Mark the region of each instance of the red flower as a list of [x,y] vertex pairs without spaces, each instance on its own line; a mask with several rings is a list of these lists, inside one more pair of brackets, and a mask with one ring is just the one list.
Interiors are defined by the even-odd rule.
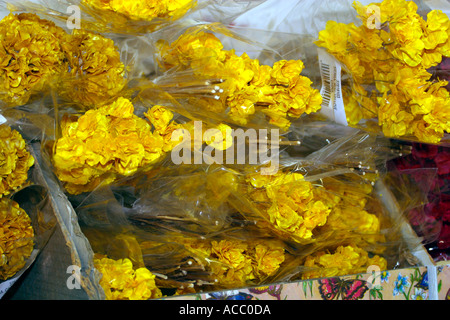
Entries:
[[450,201],[441,201],[439,204],[439,209],[441,213],[442,220],[445,222],[450,223]]
[[413,145],[412,154],[415,159],[419,160],[420,158],[424,158],[431,159],[435,157],[438,154],[439,148],[438,146],[425,144],[414,143]]
[[438,242],[438,248],[441,249],[446,249],[450,247],[450,224],[444,224],[442,227]]
[[450,172],[450,153],[448,149],[445,149],[438,153],[434,159],[438,169],[438,174],[441,175],[449,174]]

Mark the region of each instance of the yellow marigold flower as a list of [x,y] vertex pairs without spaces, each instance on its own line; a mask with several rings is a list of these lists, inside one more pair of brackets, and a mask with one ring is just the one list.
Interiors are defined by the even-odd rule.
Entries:
[[276,174],[270,175],[261,175],[260,173],[248,174],[246,177],[246,181],[250,183],[253,187],[258,188],[266,188],[272,186],[279,186],[293,182],[300,181],[304,180],[304,176],[301,174],[296,172],[287,174],[283,172],[277,172]]
[[77,194],[81,192],[91,191],[101,183],[107,184],[112,182],[119,176],[129,176],[141,169],[147,169],[158,161],[164,156],[167,145],[163,136],[167,132],[152,131],[152,127],[149,122],[133,114],[134,109],[132,103],[124,98],[119,98],[112,104],[88,111],[76,121],[63,124],[62,129],[62,137],[55,142],[55,152],[52,158],[58,178],[66,184],[66,188],[69,193]]
[[213,240],[193,238],[182,236],[171,239],[175,242],[183,245],[189,252],[194,257],[200,261],[205,261],[205,266],[206,272],[210,273],[211,278],[210,282],[216,282],[215,287],[220,288],[234,288],[249,285],[260,284],[276,274],[286,258],[284,243],[277,240],[256,240],[250,239],[246,240],[230,239]]
[[[317,193],[311,182],[305,181],[303,175],[296,173],[287,173],[279,172],[272,176],[264,176],[256,174],[251,174],[246,177],[246,181],[252,186],[258,188],[262,188],[266,191],[261,200],[268,204],[268,208],[263,210],[267,216],[272,228],[284,238],[290,238],[296,241],[301,242],[305,240],[309,241],[313,239],[313,229],[324,225],[331,210],[329,202],[322,202],[320,192]],[[251,188],[249,188],[249,192],[253,195]]]
[[245,285],[247,281],[254,279],[254,277],[251,258],[247,255],[246,250],[248,250],[248,244],[244,242],[236,240],[223,240],[219,241],[211,241],[211,257],[219,262],[211,265],[212,272],[222,286],[228,287]]
[[220,241],[212,241],[212,254],[218,258],[218,260],[234,268],[247,268],[249,264],[249,258],[244,255],[244,253],[248,248],[248,244],[244,242],[228,240],[222,240]]
[[189,238],[181,236],[180,238],[175,240],[178,244],[179,243],[183,244],[185,248],[189,250],[191,252],[197,257],[204,259],[205,258],[209,258],[211,255],[211,242],[207,241],[196,239]]
[[[233,145],[233,140],[232,131],[231,127],[225,124],[220,124],[214,128],[210,128],[205,134],[203,138],[207,144],[216,149],[221,150],[225,150],[229,148]],[[215,137],[221,137],[220,141],[215,141]]]
[[25,266],[27,258],[31,255],[34,245],[34,232],[30,218],[22,208],[15,202],[6,198],[2,198],[0,201],[0,279],[5,280],[13,276],[21,269]]
[[13,130],[6,124],[2,124],[0,127],[0,198],[4,195],[6,195],[23,186],[28,178],[28,172],[34,163],[34,159],[30,153],[27,150],[26,142],[17,130]]
[[63,44],[63,48],[66,54],[68,61],[68,67],[67,72],[62,79],[59,91],[60,95],[64,98],[79,104],[83,107],[88,108],[96,106],[117,96],[124,87],[126,83],[125,72],[125,67],[120,58],[120,54],[113,41],[100,35],[79,29],[75,29],[67,42]]
[[253,245],[255,249],[254,258],[255,262],[254,264],[255,274],[258,276],[262,274],[264,276],[270,276],[274,274],[279,270],[280,266],[285,260],[285,251],[282,245],[278,242],[269,241],[269,240],[267,241],[262,241],[258,243]]
[[273,81],[277,84],[289,86],[292,80],[298,77],[302,71],[304,67],[303,61],[298,60],[282,60],[274,63],[271,74]]
[[26,104],[33,95],[41,92],[45,87],[51,83],[53,79],[63,71],[65,56],[60,44],[64,42],[65,34],[64,30],[58,27],[52,22],[44,20],[33,14],[25,13],[15,15],[11,13],[0,22],[0,43],[3,49],[0,53],[0,99],[10,107]]
[[250,83],[256,87],[261,87],[267,85],[269,82],[270,84],[272,69],[270,66],[266,65],[260,65],[259,61],[255,59],[249,62],[248,67],[252,70],[253,74],[253,77]]
[[214,261],[210,266],[214,276],[217,279],[220,286],[229,288],[257,283],[260,284],[266,277],[274,275],[279,269],[281,265],[285,260],[285,251],[282,242],[269,240],[265,241],[221,240],[221,241],[211,241],[211,254],[210,258]]
[[378,265],[381,270],[385,270],[387,263],[385,259],[379,256],[374,256],[373,258],[369,258],[368,252],[353,245],[347,246],[340,246],[333,252],[328,252],[322,251],[306,257],[306,260],[303,266],[311,268],[311,271],[308,271],[302,274],[302,279],[306,279],[347,275],[366,272],[369,266],[374,265]]
[[232,99],[227,103],[230,107],[230,111],[229,115],[232,121],[233,121],[240,125],[246,125],[248,122],[248,117],[254,114],[256,110],[255,107],[255,102],[245,97],[245,95],[240,95],[239,98]]
[[329,52],[334,53],[343,54],[348,48],[348,39],[351,30],[356,28],[355,24],[350,24],[338,23],[334,21],[331,20],[327,21],[325,30],[319,32],[318,40],[316,43],[318,46],[326,48]]
[[363,118],[363,113],[357,99],[352,94],[349,89],[345,89],[343,87],[343,98],[347,121],[350,126],[356,126]]
[[203,58],[207,58],[212,57],[220,63],[225,59],[225,55],[219,55],[223,48],[223,45],[219,39],[210,32],[200,32],[193,34],[187,32],[170,44],[163,40],[157,41],[158,51],[160,58],[159,62],[164,69],[169,69],[176,66],[185,67],[190,67],[192,63],[196,62],[197,60],[204,61]]
[[442,137],[442,132],[436,130],[426,122],[423,120],[417,120],[412,122],[412,126],[416,137],[421,141],[428,143],[432,143],[436,144],[439,143]]
[[157,131],[163,131],[169,124],[173,118],[173,113],[165,108],[165,107],[157,105],[154,105],[148,112],[143,114],[150,120],[150,121]]
[[433,32],[438,31],[448,31],[450,27],[450,21],[447,15],[440,10],[431,10],[427,15],[427,26],[428,30]]
[[[380,232],[380,222],[377,216],[366,211],[349,205],[350,206],[344,207],[334,208],[328,217],[326,227],[341,232],[354,233],[355,236],[363,236],[365,240],[369,241],[370,240],[376,239]],[[376,237],[371,237],[372,235]]]
[[104,290],[105,294],[107,300],[145,300],[158,298],[162,297],[162,293],[155,283],[155,276],[148,269],[143,267],[135,270],[133,268],[132,262],[128,259],[113,260],[103,256],[97,255],[94,258],[94,266],[102,275],[100,282],[100,284]]

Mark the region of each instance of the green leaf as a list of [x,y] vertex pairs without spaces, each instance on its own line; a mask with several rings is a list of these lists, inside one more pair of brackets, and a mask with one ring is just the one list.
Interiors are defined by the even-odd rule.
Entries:
[[379,299],[383,300],[383,296],[381,291],[379,290],[377,290],[377,292]]

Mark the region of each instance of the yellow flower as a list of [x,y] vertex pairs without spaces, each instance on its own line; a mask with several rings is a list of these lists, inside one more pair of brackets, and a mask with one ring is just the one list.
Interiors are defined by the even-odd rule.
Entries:
[[315,43],[320,47],[328,48],[326,49],[332,53],[337,53],[340,55],[344,54],[347,50],[349,44],[348,39],[351,30],[356,29],[356,27],[354,24],[350,24],[338,23],[334,21],[331,20],[327,21],[325,30],[319,31],[318,41]]
[[304,67],[303,62],[299,60],[281,60],[276,62],[275,62],[272,69],[271,76],[273,80],[276,84],[284,85],[288,86],[292,81],[292,79],[296,79],[302,71]]
[[[217,127],[208,129],[204,135],[204,139],[207,144],[216,149],[221,150],[225,150],[229,148],[233,145],[233,140],[232,131],[231,127],[225,124],[219,124]],[[221,137],[220,141],[215,141],[215,137]]]
[[245,253],[249,246],[244,242],[236,240],[220,240],[220,241],[211,241],[211,257],[217,260],[218,263],[214,263],[211,265],[212,271],[214,275],[222,286],[228,287],[241,286],[246,284],[246,282],[254,278],[251,258]]
[[266,115],[268,122],[283,129],[288,129],[291,123],[289,118],[298,119],[302,114],[314,112],[320,109],[322,101],[319,91],[313,88],[310,80],[300,74],[304,67],[303,62],[299,60],[283,60],[275,62],[273,66],[261,65],[257,59],[251,59],[245,52],[239,56],[232,50],[224,50],[223,45],[217,37],[210,32],[193,28],[190,28],[177,39],[170,44],[162,40],[158,41],[159,64],[165,71],[175,67],[179,70],[191,69],[200,79],[221,79],[225,81],[218,86],[224,91],[223,101],[221,107],[214,102],[214,108],[209,107],[202,97],[191,99],[192,103],[219,113],[226,113],[230,120],[239,125],[247,125],[258,111]]
[[308,271],[302,274],[302,279],[306,279],[326,277],[332,277],[366,272],[369,266],[374,265],[378,265],[381,270],[385,270],[387,266],[387,263],[385,259],[377,255],[371,258],[369,258],[368,252],[353,245],[347,246],[340,246],[333,252],[329,252],[321,251],[306,257],[306,260],[304,264],[305,267],[311,268],[311,271]]
[[15,202],[6,198],[2,198],[0,201],[0,280],[6,280],[14,275],[25,266],[27,258],[31,255],[34,245],[34,232],[30,218],[22,208]]
[[281,243],[268,240],[266,241],[261,241],[258,243],[253,244],[255,249],[254,258],[255,262],[254,265],[255,273],[257,276],[261,274],[265,276],[270,276],[274,274],[279,270],[280,266],[285,260],[285,252],[284,248]]
[[33,14],[27,13],[23,13],[18,15],[10,14],[0,21],[0,42],[3,49],[0,51],[0,99],[8,106],[12,107],[25,104],[35,95],[46,89],[46,86],[51,84],[63,70],[65,56],[60,44],[65,42],[65,34],[64,30],[58,27],[52,22],[44,20]]
[[156,130],[152,131],[152,127],[149,122],[133,114],[134,109],[132,103],[124,98],[118,98],[114,103],[95,109],[89,110],[76,121],[63,123],[62,130],[62,137],[57,140],[55,146],[55,152],[52,158],[58,178],[65,183],[67,191],[74,194],[89,191],[101,184],[107,185],[120,176],[131,176],[139,170],[147,170],[152,165],[159,161],[170,148],[164,141],[169,141],[165,136],[168,132],[166,127],[162,133]]
[[63,48],[66,54],[68,61],[68,69],[61,81],[59,90],[59,94],[66,99],[81,105],[81,107],[88,108],[95,107],[111,99],[116,97],[125,86],[126,82],[125,75],[125,66],[121,61],[119,52],[113,41],[100,35],[79,29],[75,29],[67,42],[63,44]]
[[[313,232],[316,228],[324,225],[331,210],[330,203],[322,201],[320,191],[316,191],[311,182],[305,181],[303,175],[296,173],[287,173],[280,172],[271,176],[264,176],[256,174],[251,174],[246,177],[246,181],[253,187],[265,190],[265,194],[261,194],[262,197],[261,202],[267,203],[267,208],[262,209],[272,229],[283,238],[291,239],[298,242],[309,241],[313,240]],[[249,188],[249,194],[254,194],[252,188]]]
[[427,26],[428,30],[433,32],[438,31],[448,31],[450,27],[450,21],[447,15],[440,10],[431,10],[427,15]]
[[100,284],[104,290],[105,294],[107,300],[143,300],[154,299],[162,297],[162,294],[155,281],[155,276],[148,269],[144,267],[134,270],[132,263],[129,259],[125,258],[125,259],[114,260],[107,257],[96,254],[94,257],[94,266],[102,275],[100,282]]
[[2,124],[0,127],[0,199],[3,195],[7,195],[24,185],[28,179],[28,172],[34,163],[34,159],[27,149],[26,143],[18,131],[13,130],[6,124]]
[[[437,103],[437,90],[430,88],[444,86],[443,82],[433,80],[429,69],[439,64],[443,56],[450,57],[450,41],[449,37],[450,21],[447,15],[438,10],[429,11],[425,20],[417,11],[418,7],[413,1],[397,0],[385,0],[380,3],[374,3],[364,6],[358,2],[354,2],[354,7],[363,24],[357,28],[354,24],[339,24],[333,21],[328,22],[325,30],[320,31],[317,45],[326,49],[342,63],[344,72],[350,76],[351,86],[342,85],[347,118],[350,125],[356,125],[363,119],[378,118],[379,127],[385,136],[392,137],[414,137],[423,142],[440,141],[447,129],[443,129],[449,121],[447,111],[437,117],[437,110],[442,111],[442,103]],[[380,28],[370,28],[369,20],[376,12],[370,9],[379,7]]]
[[157,131],[164,131],[167,127],[173,118],[173,113],[168,110],[164,107],[163,106],[155,105],[148,112],[143,114],[148,118]]
[[252,240],[248,241],[238,240],[211,241],[211,254],[209,258],[213,259],[210,267],[214,277],[217,279],[220,287],[233,288],[254,283],[259,284],[269,276],[273,276],[280,268],[281,264],[285,261],[285,250],[282,242],[270,240],[260,241],[262,240]]
[[91,7],[94,9],[105,11],[104,14],[112,14],[112,20],[120,18],[114,15],[120,14],[131,20],[142,21],[151,21],[157,19],[176,17],[180,17],[186,13],[195,3],[195,1],[189,0],[139,0],[135,1],[129,0],[83,0],[82,3]]

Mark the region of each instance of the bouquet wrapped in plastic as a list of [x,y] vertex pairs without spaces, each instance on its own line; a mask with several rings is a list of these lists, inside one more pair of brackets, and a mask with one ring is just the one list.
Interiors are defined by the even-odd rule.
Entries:
[[0,99],[5,107],[14,107],[26,105],[46,96],[56,94],[82,108],[86,108],[112,98],[124,88],[126,83],[126,69],[117,47],[112,40],[97,34],[76,29],[70,34],[50,20],[42,19],[35,14],[27,13],[13,14],[11,13],[0,22],[0,42],[6,48],[2,54],[2,67],[0,74],[3,80]]
[[48,189],[43,181],[42,173],[37,166],[33,152],[28,140],[22,136],[20,132],[11,127],[12,120],[0,124],[0,134],[1,138],[0,149],[1,160],[0,165],[0,275],[0,289],[1,297],[34,261],[39,253],[45,246],[54,229],[56,223],[54,214],[48,201]]
[[[305,66],[301,60],[291,60],[281,59],[274,62],[272,66],[264,64],[256,57],[251,58],[246,52],[237,52],[234,48],[227,50],[222,42],[237,41],[244,48],[250,49],[257,44],[236,34],[231,30],[218,24],[200,24],[182,29],[181,33],[174,41],[167,40],[166,33],[170,35],[174,32],[163,32],[153,35],[156,41],[157,49],[157,60],[162,72],[191,70],[193,77],[200,79],[210,79],[217,82],[214,92],[214,99],[206,99],[202,97],[189,97],[188,101],[194,109],[200,109],[205,114],[211,113],[220,116],[225,120],[241,126],[251,126],[257,123],[257,119],[262,117],[268,119],[262,124],[279,127],[285,131],[289,129],[292,119],[299,119],[302,115],[313,113],[319,110],[322,102],[322,97],[309,78],[301,74]],[[270,47],[265,49],[270,52]]]
[[[407,264],[404,254],[419,244],[415,239],[403,239],[399,227],[400,217],[391,216],[387,211],[376,187],[382,181],[384,161],[401,153],[407,153],[408,149],[396,149],[386,140],[380,140],[360,132],[353,132],[330,143],[323,141],[325,146],[314,152],[298,150],[302,155],[290,156],[284,153],[292,150],[287,149],[282,153],[280,170],[274,175],[260,174],[265,165],[175,165],[167,163],[148,174],[139,174],[132,179],[126,178],[86,194],[70,197],[77,211],[81,227],[96,253],[124,265],[132,266],[135,271],[145,268],[149,270],[147,293],[154,292],[153,298],[172,295],[267,284],[278,282],[364,272],[371,266],[377,266],[381,270]],[[105,284],[105,291],[116,292]],[[356,150],[352,148],[355,143],[359,146]],[[106,260],[97,263],[113,263]],[[154,285],[162,292],[154,291]],[[139,289],[135,286],[129,293]]]
[[413,139],[418,141],[438,144],[449,131],[450,115],[450,99],[447,87],[448,79],[433,71],[450,55],[449,46],[450,21],[447,15],[440,10],[432,10],[424,17],[418,13],[418,6],[413,1],[397,0],[385,0],[380,3],[374,3],[364,6],[358,2],[354,2],[355,15],[361,20],[360,24],[328,21],[325,29],[320,31],[316,43],[319,47],[323,48],[340,62],[343,68],[342,96],[347,122],[351,125],[356,125],[365,119],[367,127],[371,127],[369,120],[376,119],[375,125],[379,126],[385,136],[389,137]]
[[50,0],[43,0],[41,1],[12,1],[7,3],[7,8],[12,11],[32,11],[42,16],[51,17],[60,21],[71,23],[71,26],[80,29],[103,33],[109,33],[132,34],[141,35],[161,28],[183,17],[187,13],[197,6],[197,1],[193,0],[165,1],[119,1],[73,0],[56,1]]
[[[365,272],[372,266],[382,270],[418,263],[409,257],[421,240],[403,233],[404,213],[424,198],[425,190],[416,190],[417,197],[405,198],[412,186],[404,181],[398,212],[391,212],[386,161],[411,152],[408,147],[395,145],[388,139],[326,121],[318,114],[328,97],[319,90],[317,57],[311,58],[311,38],[290,48],[284,35],[269,33],[270,44],[265,45],[244,34],[251,32],[220,24],[187,19],[196,1],[142,2],[86,1],[77,2],[82,9],[81,28],[69,32],[53,23],[28,13],[10,14],[6,19],[20,31],[12,32],[9,24],[0,25],[4,46],[18,47],[4,52],[3,74],[7,88],[3,101],[9,103],[7,113],[19,119],[25,118],[39,127],[42,161],[58,180],[52,191],[68,201],[74,212],[64,223],[78,224],[89,246],[84,254],[88,265],[101,273],[92,275],[104,292],[94,295],[111,299],[151,299],[183,294]],[[410,64],[414,59],[401,53],[404,48],[384,47],[390,30],[372,30],[377,48],[364,45],[366,29],[341,24],[345,40],[333,36],[340,28],[325,29],[315,44],[326,46],[337,40],[343,59],[351,64],[349,86],[359,98],[392,104],[393,95],[411,108],[417,119],[437,125],[418,138],[440,139],[445,131],[446,94],[444,81],[432,82],[422,90],[431,96],[433,110],[425,114],[419,101],[412,101],[389,80],[415,85],[412,69],[425,78],[425,72]],[[414,15],[413,5],[406,5],[395,17],[405,13],[418,21],[423,33],[436,32],[435,46],[428,42],[425,62],[434,66],[438,55],[445,56],[447,23],[439,12],[431,13],[427,24]],[[396,120],[404,112],[384,106],[377,118],[389,121],[390,129],[403,136],[412,133]],[[38,6],[36,12],[59,21],[67,18],[58,7]],[[26,166],[7,166],[15,176],[22,176],[32,162],[22,153]],[[370,67],[401,74],[382,82]],[[351,36],[359,37],[358,47],[346,50]],[[374,80],[374,89],[383,91],[383,96],[367,96]],[[15,11],[26,11],[34,6],[17,4]],[[42,44],[53,54],[46,57]],[[20,84],[28,84],[27,90],[17,89]],[[435,113],[443,108],[442,115],[438,120]],[[282,45],[274,45],[277,35]],[[396,113],[389,118],[384,111]],[[9,186],[13,190],[24,183]],[[363,7],[356,6],[363,17]]]

